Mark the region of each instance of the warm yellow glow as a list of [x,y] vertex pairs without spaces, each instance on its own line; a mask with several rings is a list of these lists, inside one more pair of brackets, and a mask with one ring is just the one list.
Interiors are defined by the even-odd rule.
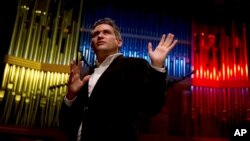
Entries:
[[43,12],[40,10],[36,10],[35,13],[40,14]]
[[209,79],[209,75],[210,73],[208,69],[206,70],[207,78],[208,79]]
[[219,81],[219,77],[217,75],[216,80]]
[[57,72],[68,73],[70,72],[69,68],[70,69],[69,65],[50,64],[46,63],[42,63],[38,62],[25,59],[22,58],[9,55],[6,55],[4,59],[5,62],[9,64],[14,64],[12,69],[16,69],[16,66],[14,65],[25,67],[34,69],[39,70],[48,71]]
[[3,98],[5,94],[5,91],[4,90],[0,90],[0,98]]
[[248,79],[248,64],[244,65],[247,67],[245,67],[246,75],[246,79]]
[[28,99],[27,97],[25,100],[25,103],[29,103],[30,101],[29,97]]
[[216,77],[216,69],[217,68],[213,67],[213,79],[217,78]]
[[8,83],[7,87],[8,89],[12,89],[13,87],[13,83]]
[[15,101],[19,102],[21,99],[21,95],[16,95],[15,97]]
[[203,69],[201,65],[200,70],[200,77],[202,80],[203,76]]
[[241,68],[239,64],[237,68],[238,68],[238,70],[239,72]]

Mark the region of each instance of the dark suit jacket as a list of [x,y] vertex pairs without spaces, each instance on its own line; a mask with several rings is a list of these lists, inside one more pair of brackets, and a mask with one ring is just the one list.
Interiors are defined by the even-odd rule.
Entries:
[[114,60],[99,79],[94,88],[90,97],[88,99],[88,85],[84,86],[78,95],[76,100],[70,108],[63,101],[60,114],[60,126],[62,130],[69,135],[71,141],[75,141],[80,123],[83,122],[82,137],[84,141],[133,141],[137,140],[138,131],[136,126],[140,113],[142,113],[153,116],[160,112],[165,100],[166,78],[167,74],[154,70],[146,60],[138,58],[127,58],[120,56]]

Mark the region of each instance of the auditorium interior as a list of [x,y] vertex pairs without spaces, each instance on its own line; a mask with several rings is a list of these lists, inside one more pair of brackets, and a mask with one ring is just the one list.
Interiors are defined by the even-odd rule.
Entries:
[[[98,19],[108,17],[113,18],[121,29],[124,43],[120,51],[126,56],[138,57],[150,60],[147,54],[146,45],[150,41],[155,47],[163,33],[174,33],[178,41],[177,45],[168,55],[165,61],[168,73],[166,80],[167,85],[165,104],[160,113],[152,118],[143,117],[140,124],[141,141],[228,141],[237,140],[241,141],[250,136],[250,78],[249,74],[250,26],[250,0],[202,0],[148,1],[131,1],[121,0],[111,1],[89,0],[13,0],[5,3],[6,10],[1,12],[0,45],[1,60],[0,75],[1,86],[0,91],[0,140],[7,141],[66,141],[65,136],[59,129],[58,119],[61,103],[67,91],[67,81],[69,76],[70,64],[71,59],[78,59],[83,58],[91,64],[95,62],[95,56],[90,46],[90,31],[92,23]],[[244,129],[248,131],[245,136],[234,136],[237,129]]]

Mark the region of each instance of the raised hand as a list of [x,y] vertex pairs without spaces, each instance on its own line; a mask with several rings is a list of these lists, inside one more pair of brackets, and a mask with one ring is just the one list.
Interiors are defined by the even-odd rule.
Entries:
[[70,65],[70,74],[68,84],[68,91],[67,95],[66,95],[69,100],[73,99],[77,94],[85,83],[89,80],[90,76],[91,75],[87,75],[82,79],[81,80],[80,73],[81,75],[81,70],[83,62],[81,60],[77,65],[76,62],[73,60]]
[[148,53],[152,63],[152,66],[160,68],[162,68],[164,65],[165,60],[168,54],[176,44],[177,42],[177,40],[174,40],[174,35],[170,33],[166,36],[166,34],[163,34],[161,39],[158,45],[153,52],[152,48],[152,44],[150,41],[148,44]]

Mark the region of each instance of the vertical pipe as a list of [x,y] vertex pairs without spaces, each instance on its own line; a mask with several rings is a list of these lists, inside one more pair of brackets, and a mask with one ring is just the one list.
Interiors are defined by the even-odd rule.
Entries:
[[79,15],[78,16],[77,23],[75,31],[76,36],[75,36],[74,53],[73,58],[76,59],[76,57],[79,46],[78,42],[79,38],[80,29],[81,23],[82,14],[83,4],[83,0],[80,0]]
[[244,53],[243,58],[243,62],[244,62],[242,67],[244,68],[244,74],[245,72],[244,80],[249,80],[248,67],[249,64],[247,63],[249,63],[248,60],[247,56],[250,55],[250,54],[248,54],[249,51],[247,49],[247,41],[246,34],[247,36],[246,30],[246,26],[247,25],[243,24],[243,30],[242,28],[243,32],[242,34],[243,40],[243,51]]
[[11,66],[7,63],[6,62],[4,70],[3,79],[1,87],[1,89],[6,89],[8,80],[10,74]]
[[34,48],[30,45],[32,42],[32,40],[31,40],[33,36],[32,37],[33,30],[33,26],[35,13],[35,9],[37,5],[37,1],[35,1],[34,4],[34,6],[31,12],[32,13],[30,19],[29,23],[29,27],[27,37],[26,44],[25,48],[26,46],[24,53],[24,59],[28,59],[29,53],[29,48],[33,49],[31,48]]
[[22,19],[20,19],[21,5],[21,1],[18,2],[16,17],[15,20],[15,22],[12,35],[9,49],[8,54],[11,55],[12,55],[15,47],[15,43],[17,39],[17,36],[18,32],[17,34],[18,27],[19,25],[17,24],[21,21],[18,21]]
[[52,37],[50,46],[51,48],[50,56],[49,61],[50,65],[51,63],[55,63],[55,57],[57,56],[55,56],[57,49],[56,43],[58,30],[58,25],[60,13],[61,5],[61,0],[59,0],[58,3],[57,11],[56,16],[53,20],[54,20],[52,30],[53,30],[52,33]]
[[59,35],[58,44],[58,49],[56,53],[56,58],[55,56],[56,60],[55,64],[56,62],[56,64],[60,64],[61,60],[60,59],[62,44],[62,40],[64,32],[65,24],[65,22],[62,17],[62,22]]
[[37,33],[36,34],[36,38],[34,44],[34,48],[35,46],[34,52],[31,54],[33,54],[32,56],[32,60],[37,61],[39,61],[42,55],[41,52],[41,48],[40,41],[41,39],[42,27],[40,19],[41,20],[41,14],[40,14],[36,17],[39,18],[39,20],[36,24],[35,27],[37,28],[35,28]]

